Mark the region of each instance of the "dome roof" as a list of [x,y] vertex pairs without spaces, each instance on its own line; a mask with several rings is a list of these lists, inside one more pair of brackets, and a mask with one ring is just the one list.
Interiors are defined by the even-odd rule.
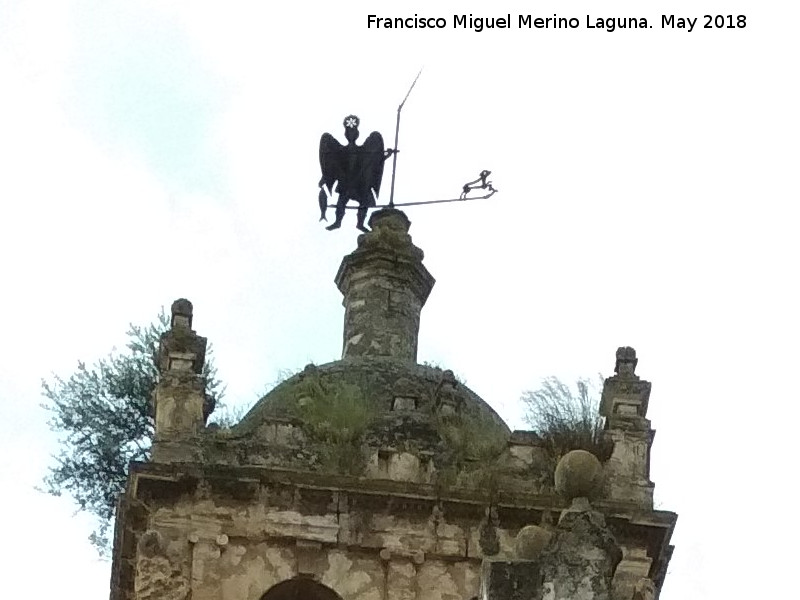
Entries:
[[320,366],[311,365],[275,387],[254,406],[241,422],[230,430],[228,438],[242,445],[237,461],[306,469],[327,469],[333,472],[426,482],[445,468],[459,469],[467,463],[497,456],[506,449],[511,431],[493,409],[448,370],[416,363],[420,313],[435,281],[422,263],[423,252],[410,241],[408,218],[398,209],[384,208],[371,214],[369,232],[358,237],[358,248],[344,258],[335,280],[344,298],[343,359]]
[[371,447],[406,447],[438,453],[448,441],[442,434],[442,423],[457,424],[469,430],[465,435],[507,440],[511,431],[493,409],[468,387],[458,382],[451,372],[435,367],[376,357],[358,357],[344,359],[319,366],[309,365],[301,372],[278,385],[258,402],[234,429],[240,435],[255,434],[261,428],[277,420],[290,419],[307,428],[329,428],[334,435],[337,429],[354,430],[359,428],[365,442]]

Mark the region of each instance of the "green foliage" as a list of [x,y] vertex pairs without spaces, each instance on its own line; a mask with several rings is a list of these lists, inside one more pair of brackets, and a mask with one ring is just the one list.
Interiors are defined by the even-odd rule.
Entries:
[[[436,370],[440,374],[447,369],[443,365],[436,361],[430,361],[426,360],[420,363],[423,367]],[[456,372],[451,369],[458,384],[466,386],[468,381],[460,374]]]
[[324,469],[345,474],[358,474],[364,468],[361,446],[365,433],[375,417],[374,409],[362,393],[358,386],[341,382],[322,382],[317,376],[306,376],[298,389],[298,412],[306,426],[307,432],[312,439],[321,443],[320,461]]
[[570,450],[581,449],[594,453],[601,461],[609,459],[609,449],[603,438],[603,420],[599,413],[600,396],[597,386],[587,379],[578,379],[574,390],[555,377],[544,378],[539,389],[524,392],[521,398],[527,409],[525,420],[542,439],[551,455],[556,461]]
[[314,394],[301,398],[300,414],[311,429],[312,436],[320,440],[333,443],[352,442],[361,439],[374,416],[374,412],[356,385],[343,384],[323,386],[316,381]]
[[362,444],[367,430],[376,417],[375,409],[363,394],[359,386],[341,381],[334,377],[322,378],[311,364],[298,376],[278,386],[270,396],[270,403],[275,411],[281,414],[297,416],[302,422],[304,429],[318,456],[321,468],[328,472],[357,475],[361,473],[365,465]]
[[443,489],[456,486],[484,490],[491,496],[497,488],[497,461],[507,444],[507,436],[503,428],[498,424],[491,424],[472,415],[460,415],[437,418],[437,428],[448,449],[448,454],[445,464],[441,464],[438,469],[438,486]]
[[440,434],[454,454],[457,463],[462,464],[469,462],[485,462],[496,458],[504,449],[506,445],[506,437],[501,427],[471,416],[460,416],[452,418],[440,418],[438,427]]
[[[151,399],[156,385],[158,372],[156,360],[160,335],[168,329],[170,318],[163,309],[156,321],[146,326],[131,325],[127,333],[128,342],[124,351],[115,350],[92,366],[79,361],[77,370],[66,379],[55,375],[50,382],[43,381],[44,408],[50,412],[50,428],[61,435],[59,453],[44,480],[44,491],[57,496],[66,492],[74,498],[79,508],[97,516],[98,528],[89,538],[101,553],[109,549],[108,531],[114,514],[117,496],[124,489],[129,462],[148,460],[154,431]],[[209,351],[205,367],[206,389],[211,411],[224,393]]]

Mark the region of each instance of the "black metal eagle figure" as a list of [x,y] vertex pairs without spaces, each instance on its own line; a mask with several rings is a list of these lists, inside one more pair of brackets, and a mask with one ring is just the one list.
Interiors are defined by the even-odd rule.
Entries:
[[394,153],[395,149],[385,149],[383,139],[380,133],[372,131],[361,146],[356,144],[359,134],[360,119],[353,114],[344,118],[345,137],[348,143],[343,146],[330,133],[323,133],[320,142],[320,163],[322,174],[319,184],[320,189],[318,198],[321,215],[320,220],[327,220],[326,215],[329,200],[335,190],[338,194],[334,222],[325,229],[334,230],[340,227],[349,201],[354,200],[358,203],[356,227],[361,231],[369,232],[364,223],[369,208],[376,206],[381,184],[385,160]]

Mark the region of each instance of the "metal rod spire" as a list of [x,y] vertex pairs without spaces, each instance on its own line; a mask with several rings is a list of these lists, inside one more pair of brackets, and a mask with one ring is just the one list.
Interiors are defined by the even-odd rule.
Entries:
[[405,97],[398,107],[397,112],[396,126],[394,148],[392,170],[392,174],[390,194],[389,207],[394,207],[394,201],[393,203],[395,182],[398,143],[400,118],[401,111],[404,105],[415,85],[423,69],[420,70],[410,87]]
[[[493,196],[499,190],[493,189],[483,196],[471,197],[463,197],[447,199],[443,199],[423,201],[400,203],[392,205],[377,205],[372,208],[392,208],[400,206],[415,206],[433,204],[456,202],[462,202],[466,201],[487,199]],[[359,206],[345,206],[346,209],[351,210],[357,210]],[[336,208],[336,204],[329,204],[328,208]]]

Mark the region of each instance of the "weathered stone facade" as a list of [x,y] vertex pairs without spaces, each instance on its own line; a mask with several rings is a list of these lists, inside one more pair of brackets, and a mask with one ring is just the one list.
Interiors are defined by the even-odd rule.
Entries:
[[324,600],[624,600],[657,598],[672,550],[669,543],[677,515],[653,509],[648,459],[654,434],[646,417],[650,385],[635,375],[636,356],[630,347],[618,350],[616,374],[606,381],[601,408],[612,450],[604,463],[585,451],[559,458],[532,432],[511,431],[487,404],[449,372],[415,363],[420,312],[434,281],[422,264],[422,252],[412,244],[405,215],[394,209],[373,214],[371,232],[359,237],[358,250],[344,259],[336,279],[346,307],[343,360],[307,368],[269,392],[240,423],[227,431],[204,427],[208,412],[202,372],[206,341],[192,330],[192,305],[183,299],[174,303],[172,329],[162,339],[159,361],[161,376],[155,395],[156,434],[151,462],[132,464],[127,488],[118,505],[111,600],[287,600],[297,598]]

